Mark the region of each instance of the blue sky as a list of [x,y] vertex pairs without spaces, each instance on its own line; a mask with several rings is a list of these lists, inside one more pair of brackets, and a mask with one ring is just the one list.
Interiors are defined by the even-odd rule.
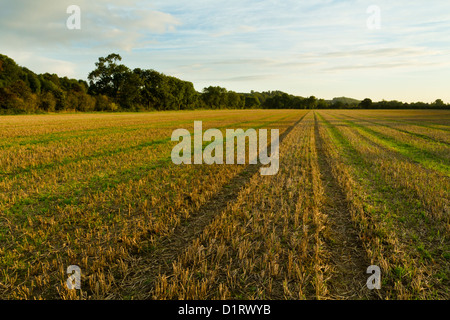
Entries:
[[[122,62],[131,68],[138,67],[152,69],[193,82],[197,90],[201,91],[205,86],[217,85],[239,92],[279,90],[302,96],[313,96],[328,99],[339,96],[346,96],[362,99],[368,96],[374,100],[433,101],[438,98],[450,103],[450,2],[446,0],[412,1],[321,0],[311,1],[244,0],[178,1],[167,0],[139,1],[111,0],[14,1],[0,0],[0,51],[37,73],[50,72],[63,76],[85,79],[99,57],[114,52],[122,55]],[[66,27],[67,7],[74,4],[81,8],[81,30],[70,30]],[[373,14],[366,11],[372,5],[380,9],[380,29],[369,29],[366,22]]]

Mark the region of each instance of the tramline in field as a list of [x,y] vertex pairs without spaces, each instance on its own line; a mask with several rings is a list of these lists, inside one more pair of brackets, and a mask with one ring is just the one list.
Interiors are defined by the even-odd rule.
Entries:
[[[450,187],[449,111],[383,110],[219,110],[157,113],[27,115],[0,119],[0,299],[111,299],[449,299],[450,251],[449,191]],[[170,155],[177,142],[170,138],[175,129],[183,128],[193,134],[195,121],[202,121],[202,132],[216,128],[225,138],[227,130],[242,128],[258,135],[279,129],[279,166],[275,175],[260,175],[261,163],[221,164],[195,163],[193,153],[191,164],[174,164]],[[379,266],[381,273],[381,289],[370,290],[366,284],[368,266]],[[68,266],[78,266],[80,271],[80,289],[68,289]],[[227,138],[222,140],[225,151]]]

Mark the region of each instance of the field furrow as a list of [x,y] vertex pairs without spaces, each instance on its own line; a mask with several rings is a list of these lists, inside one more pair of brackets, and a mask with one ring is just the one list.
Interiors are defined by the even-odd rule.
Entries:
[[358,299],[371,297],[371,292],[367,290],[366,285],[367,278],[365,271],[370,264],[366,256],[365,251],[360,238],[351,217],[351,211],[344,192],[338,182],[333,175],[332,164],[327,156],[325,143],[320,133],[319,126],[319,122],[315,113],[315,146],[318,162],[315,169],[312,172],[313,177],[321,176],[321,185],[319,194],[322,194],[322,207],[321,211],[328,217],[326,226],[327,228],[328,240],[325,246],[326,250],[330,253],[330,263],[335,273],[331,279],[329,284],[330,298],[335,299]]
[[[0,299],[9,299],[383,299],[450,299],[450,155],[448,134],[450,119],[446,110],[215,110],[149,113],[66,114],[0,117]],[[226,129],[278,129],[280,134],[280,169],[275,175],[261,176],[262,164],[173,164],[171,157],[172,148],[179,142],[170,141],[173,130],[185,128],[193,138],[194,123],[202,120],[203,132],[214,127],[225,137]],[[68,265],[78,265],[82,270],[80,290],[67,289]],[[381,268],[381,289],[369,290],[367,268],[373,265]],[[204,141],[202,147],[207,148],[210,142]]]
[[235,202],[229,204],[226,209],[203,230],[202,234],[189,245],[181,256],[172,263],[171,273],[160,275],[151,297],[157,299],[303,299],[320,298],[326,296],[327,266],[322,263],[321,240],[323,230],[322,225],[322,217],[314,208],[314,202],[308,197],[304,197],[305,193],[312,194],[312,186],[307,168],[298,165],[308,163],[307,155],[303,152],[307,150],[312,129],[312,119],[310,115],[285,138],[280,151],[291,150],[292,152],[283,162],[279,174],[273,177],[253,176],[250,181],[240,192]]
[[[334,154],[336,161],[334,166],[341,169],[336,176],[346,188],[347,196],[352,202],[355,220],[359,226],[361,239],[365,240],[366,251],[371,260],[383,268],[385,276],[384,285],[391,288],[384,290],[386,297],[403,299],[415,297],[433,297],[435,292],[432,288],[441,286],[443,289],[447,280],[448,265],[445,253],[448,249],[448,216],[446,212],[449,198],[432,199],[433,192],[426,187],[409,183],[411,173],[416,171],[405,170],[405,162],[392,155],[392,151],[384,150],[375,144],[367,143],[362,136],[357,134],[344,122],[320,113],[337,149]],[[444,182],[441,176],[436,176],[436,189]],[[423,199],[428,201],[428,206],[423,202],[417,200],[417,194],[421,194]]]
[[[103,175],[92,177],[93,173],[97,172],[96,168],[89,165],[91,159],[83,160],[81,168],[86,169],[86,178],[81,178],[75,169],[68,172],[74,176],[74,184],[55,184],[56,190],[44,184],[42,188],[48,190],[45,194],[35,186],[35,196],[19,199],[5,214],[2,225],[6,233],[5,246],[9,251],[4,266],[9,270],[20,270],[24,268],[14,265],[13,261],[22,261],[30,266],[26,270],[42,268],[42,273],[47,275],[46,279],[54,279],[54,266],[77,263],[85,268],[87,279],[94,285],[101,270],[107,265],[133,252],[139,251],[151,246],[153,238],[167,235],[184,219],[189,218],[190,213],[208,200],[224,184],[242,169],[242,166],[184,166],[181,170],[166,160],[170,153],[170,147],[168,143],[165,152],[155,152],[153,164],[142,152],[133,152],[142,159],[142,166],[128,157],[117,167],[122,169],[126,163],[129,169],[113,171],[109,176],[100,170]],[[281,131],[285,130],[279,123],[294,121],[296,115],[280,113],[270,120],[257,122],[255,127],[270,127],[270,123],[276,122]],[[32,226],[43,230],[39,235],[26,233],[26,228]],[[40,266],[39,262],[46,259],[54,262],[52,266]],[[30,288],[36,287],[31,277],[25,287]],[[12,294],[22,295],[29,294],[21,291],[19,286]],[[53,285],[53,290],[44,294],[55,294],[57,286]],[[118,269],[115,262],[107,270]],[[95,259],[88,267],[88,261],[91,257]],[[49,251],[48,244],[57,248]],[[16,239],[21,234],[20,240],[6,241]],[[173,177],[169,184],[167,177]],[[60,236],[71,234],[66,238]],[[270,118],[265,114],[264,119]],[[71,261],[63,262],[66,258]],[[91,293],[95,287],[91,286]]]
[[336,119],[343,121],[371,140],[385,147],[401,154],[411,160],[420,164],[426,168],[439,171],[448,176],[450,176],[450,162],[447,158],[449,157],[446,146],[438,151],[434,150],[430,151],[428,147],[421,148],[414,145],[409,138],[404,139],[397,134],[389,135],[385,129],[377,128],[373,126],[360,124],[356,121],[347,120],[344,118],[337,117]]
[[[136,296],[139,298],[149,298],[156,288],[156,279],[166,277],[172,270],[172,262],[184,253],[188,244],[194,242],[203,231],[223,211],[235,201],[239,194],[251,180],[253,176],[258,175],[261,165],[247,165],[241,172],[232,179],[206,203],[199,208],[196,212],[192,214],[190,219],[177,226],[177,227],[170,236],[163,239],[156,245],[154,251],[144,257],[140,256],[138,260],[134,262],[133,269],[133,276],[127,280],[128,285],[131,289],[126,290],[125,295]],[[280,143],[284,140],[287,135],[302,121],[305,116],[304,114],[298,121],[282,133],[280,137]],[[137,283],[142,284],[137,289],[135,285]],[[139,279],[146,279],[140,282]]]
[[413,150],[417,153],[421,153],[430,158],[432,158],[448,164],[450,161],[450,153],[448,150],[449,143],[435,140],[425,135],[422,135],[398,128],[399,127],[392,127],[381,122],[368,120],[359,118],[345,114],[339,114],[339,116],[343,116],[347,119],[350,119],[351,124],[367,131],[385,140],[403,147],[403,148]]

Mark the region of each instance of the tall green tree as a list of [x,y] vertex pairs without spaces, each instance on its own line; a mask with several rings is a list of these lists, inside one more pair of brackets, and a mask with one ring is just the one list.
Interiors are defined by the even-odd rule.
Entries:
[[118,98],[118,94],[127,79],[127,74],[131,71],[125,65],[117,63],[123,60],[119,54],[112,53],[105,57],[100,57],[96,63],[95,62],[96,69],[89,73],[88,77],[90,89],[90,93],[97,95],[98,94],[102,94],[116,99]]
[[202,98],[206,106],[212,109],[219,109],[226,108],[228,103],[227,98],[227,89],[219,86],[210,86],[203,89]]
[[364,100],[359,103],[359,107],[363,109],[368,109],[372,107],[373,103],[371,99],[369,98],[365,98]]

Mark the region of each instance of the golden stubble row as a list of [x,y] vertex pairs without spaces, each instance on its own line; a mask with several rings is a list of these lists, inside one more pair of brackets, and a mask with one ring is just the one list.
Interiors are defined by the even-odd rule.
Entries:
[[[388,138],[392,138],[397,143],[408,145],[417,149],[425,151],[429,154],[443,159],[448,163],[450,162],[449,141],[449,134],[437,129],[423,128],[411,125],[393,125],[379,119],[366,119],[363,114],[353,114],[332,112],[332,113],[346,120],[378,133]],[[417,136],[411,133],[418,132],[417,128],[426,130],[420,130],[424,136]],[[439,136],[437,140],[428,139],[424,137],[434,137]]]
[[[345,160],[344,152],[330,137],[330,131],[321,125],[320,131],[326,146],[326,151],[335,176],[345,193],[351,207],[353,219],[359,227],[361,240],[363,239],[367,254],[373,264],[380,266],[386,278],[385,289],[381,293],[383,298],[397,299],[428,298],[445,298],[442,286],[436,279],[436,274],[445,269],[446,261],[424,260],[412,243],[412,233],[422,241],[431,246],[428,241],[431,236],[437,244],[448,242],[448,214],[445,210],[448,206],[448,197],[444,196],[448,192],[445,186],[449,183],[443,177],[409,161],[400,155],[381,147],[372,141],[369,142],[353,130],[325,112],[320,112],[321,117],[328,120],[336,128],[373,170],[381,176],[384,182],[398,192],[398,199],[406,199],[411,205],[418,197],[426,209],[425,214],[428,219],[415,217],[415,223],[402,224],[398,221],[414,219],[408,215],[417,214],[403,202],[387,205],[382,201],[373,201],[379,196],[371,180],[378,179],[374,173],[370,179],[363,178],[351,161]],[[400,277],[394,273],[400,271],[405,273]]]
[[[0,146],[0,174],[16,174],[28,169],[37,168],[54,164],[61,162],[74,160],[111,152],[116,152],[125,145],[127,148],[138,147],[152,141],[159,141],[169,138],[173,130],[182,126],[192,130],[194,119],[192,115],[187,118],[180,117],[167,119],[168,121],[162,121],[157,118],[151,118],[145,123],[141,118],[135,117],[133,122],[127,120],[127,115],[122,122],[114,121],[114,126],[108,125],[111,120],[106,116],[103,122],[97,121],[86,128],[85,123],[89,124],[92,119],[88,117],[78,119],[79,129],[62,131],[57,134],[47,134],[45,130],[48,125],[44,123],[37,127],[43,132],[36,133],[30,137],[23,132],[18,137],[4,138]],[[217,113],[210,115],[203,120],[205,128],[215,128],[233,124],[239,120],[235,115],[221,116]],[[269,113],[247,117],[245,122],[250,123],[265,118],[278,115]],[[60,121],[59,127],[64,128],[65,121]],[[9,132],[9,128],[3,128],[4,131]],[[146,119],[146,113],[142,117]]]
[[[425,213],[437,221],[449,223],[449,201],[450,179],[439,172],[426,168],[420,164],[411,160],[400,154],[386,148],[379,144],[379,140],[366,132],[362,131],[358,131],[348,127],[338,118],[332,118],[336,122],[334,123],[342,134],[365,159],[374,164],[387,183],[397,188],[403,188],[407,190],[411,201],[418,197],[427,209]],[[322,113],[324,117],[330,119],[325,113]]]
[[[36,211],[43,205],[33,203],[23,207],[22,216],[10,214],[2,216],[1,226],[9,230],[0,253],[2,258],[3,274],[0,289],[2,298],[106,298],[115,292],[120,291],[118,284],[127,271],[127,265],[132,255],[138,254],[150,247],[156,238],[169,236],[174,228],[184,219],[189,219],[191,213],[196,210],[235,175],[242,170],[242,166],[186,166],[162,165],[145,174],[122,181],[109,187],[91,190],[88,183],[84,189],[75,184],[74,189],[66,190],[55,182],[54,187],[46,188],[57,200],[51,200],[49,212],[42,213]],[[71,264],[79,265],[83,271],[83,289],[75,296],[65,288],[65,268]],[[79,164],[79,169],[86,168],[85,175],[76,176],[77,171],[68,170],[66,174],[83,183],[94,173],[99,174],[111,166],[90,166],[91,160]],[[119,169],[126,165],[131,169],[136,165],[138,160],[145,164],[145,153],[134,158],[125,156],[116,159]],[[295,113],[291,113],[283,125],[281,132],[298,118]],[[59,201],[66,199],[68,194],[77,196],[77,203],[69,204]],[[38,186],[28,192],[39,194]],[[103,161],[109,165],[115,163]]]
[[358,119],[371,121],[383,125],[383,129],[386,126],[396,129],[411,132],[411,133],[420,135],[427,136],[436,141],[448,144],[450,143],[449,129],[450,121],[450,113],[443,111],[428,111],[410,110],[406,111],[384,110],[341,110],[333,112],[340,114],[353,117]]
[[283,142],[280,149],[280,170],[277,175],[270,177],[253,176],[247,186],[241,190],[237,199],[226,208],[184,251],[172,265],[172,272],[160,275],[155,287],[148,297],[155,299],[300,299],[323,298],[327,296],[327,282],[331,274],[323,244],[326,216],[320,212],[323,194],[315,150],[312,112],[298,125],[293,129]]
[[[40,166],[29,166],[29,159],[24,158],[18,153],[10,153],[14,158],[13,162],[19,165],[11,167],[11,171],[20,171],[15,174],[3,174],[0,178],[0,204],[5,205],[6,203],[13,204],[23,198],[32,196],[38,193],[45,194],[58,192],[58,188],[67,186],[78,182],[82,185],[88,183],[90,178],[97,176],[101,177],[137,167],[143,166],[147,163],[151,163],[158,159],[163,159],[169,156],[172,147],[172,143],[164,143],[164,139],[170,139],[171,128],[163,128],[159,131],[142,130],[125,135],[121,134],[101,136],[100,141],[90,144],[85,141],[59,141],[54,150],[50,149],[43,152],[34,152],[33,156],[39,158]],[[267,113],[247,118],[246,125],[250,126],[255,123],[259,124],[261,118],[268,118]],[[232,125],[235,116],[226,121],[213,121],[204,127]],[[189,123],[187,127],[192,127],[194,123]],[[26,168],[25,172],[20,172],[22,168]],[[2,167],[3,172],[9,168]],[[45,155],[51,154],[50,159]],[[280,116],[275,113],[271,116]],[[157,141],[153,145],[152,141]]]
[[12,141],[20,141],[28,139],[33,140],[37,138],[44,138],[50,135],[65,135],[70,136],[74,134],[102,130],[112,130],[125,127],[129,128],[138,127],[159,127],[171,126],[181,121],[187,123],[202,119],[205,122],[212,120],[235,122],[239,122],[243,119],[253,119],[273,115],[288,114],[293,112],[288,110],[204,110],[200,111],[180,111],[158,112],[132,113],[97,113],[91,114],[87,113],[67,114],[24,115],[16,116],[0,116],[0,136],[2,139],[0,146]]

